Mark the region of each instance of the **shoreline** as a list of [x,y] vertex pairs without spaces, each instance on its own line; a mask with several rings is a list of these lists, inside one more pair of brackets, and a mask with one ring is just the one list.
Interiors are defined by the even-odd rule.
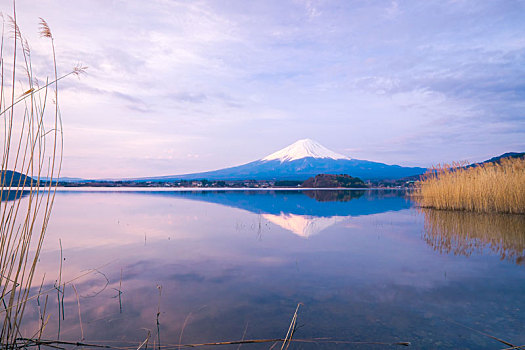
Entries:
[[[197,191],[207,192],[216,191],[331,191],[335,190],[342,191],[359,191],[382,190],[388,190],[405,191],[411,189],[403,188],[395,188],[397,187],[387,188],[383,187],[377,188],[315,188],[281,187],[268,187],[264,188],[246,187],[212,187],[208,188],[196,187],[156,187],[146,186],[142,187],[138,186],[130,187],[124,187],[112,186],[102,187],[95,186],[91,187],[87,186],[65,186],[65,187],[56,187],[56,192],[174,192]],[[41,187],[38,191],[44,191],[50,187]],[[30,191],[30,188],[21,188],[17,190]],[[11,191],[16,190],[18,189],[11,189]]]

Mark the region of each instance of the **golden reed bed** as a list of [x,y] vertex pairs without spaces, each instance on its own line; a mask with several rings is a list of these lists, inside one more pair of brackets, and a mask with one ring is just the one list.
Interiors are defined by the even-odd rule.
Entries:
[[525,159],[516,158],[512,159],[507,158],[498,163],[490,163],[468,167],[458,163],[434,167],[421,177],[414,194],[414,198],[420,207],[450,210],[462,210],[478,212],[497,213],[525,214]]

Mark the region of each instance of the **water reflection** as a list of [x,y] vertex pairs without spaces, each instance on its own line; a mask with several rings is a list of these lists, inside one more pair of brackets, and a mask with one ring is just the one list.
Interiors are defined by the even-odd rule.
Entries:
[[169,196],[178,196],[190,199],[220,204],[249,211],[260,215],[268,221],[304,238],[308,238],[352,216],[376,214],[388,211],[395,211],[409,208],[410,204],[405,200],[403,192],[399,191],[330,190],[298,190],[271,191],[200,191],[178,192],[168,193]]
[[28,195],[30,191],[13,189],[11,190],[3,190],[1,194],[1,201],[3,202],[8,201],[12,201]]
[[434,250],[445,254],[452,253],[456,255],[469,256],[482,253],[485,248],[497,254],[503,259],[513,261],[519,264],[525,264],[525,216],[521,215],[495,214],[486,214],[452,211],[446,211],[427,209],[421,209],[424,215],[425,221],[424,239]]
[[403,191],[390,191],[386,192],[376,191],[331,190],[327,191],[317,190],[285,191],[236,191],[227,190],[223,191],[192,191],[154,192],[155,196],[175,197],[219,204],[249,211],[258,214],[271,214],[278,215],[282,214],[309,215],[319,217],[346,216],[353,216],[375,214],[390,211],[395,211],[410,208],[410,203],[405,199]]
[[312,191],[305,191],[304,194],[309,197],[321,202],[331,202],[336,201],[341,202],[345,202],[362,197],[365,193],[365,191],[361,190],[344,191],[338,190],[314,190]]
[[300,215],[280,213],[280,215],[268,214],[262,214],[263,218],[273,223],[302,237],[307,238],[324,230],[331,226],[343,221],[349,217],[347,216],[317,217],[316,216]]
[[[362,341],[411,341],[415,348],[460,348],[493,349],[494,340],[448,323],[449,319],[503,337],[514,344],[523,344],[525,269],[506,260],[501,261],[490,254],[468,258],[435,252],[421,239],[425,216],[417,214],[400,192],[346,191],[330,192],[292,191],[144,192],[92,192],[58,193],[35,280],[34,296],[41,282],[49,297],[47,307],[49,319],[42,338],[56,338],[59,321],[57,293],[54,287],[62,264],[62,281],[73,281],[79,295],[79,303],[71,285],[66,286],[60,335],[63,340],[77,340],[137,348],[151,329],[151,339],[157,339],[157,317],[160,303],[160,337],[162,345],[227,340],[281,337],[285,335],[298,302],[305,303],[300,311],[297,338],[325,338]],[[35,299],[27,306],[25,336],[35,335],[46,298],[43,294],[38,305]],[[290,348],[313,349],[347,349],[348,345],[294,344]],[[318,201],[322,198],[351,198],[345,201]],[[80,328],[79,307],[84,332]],[[366,349],[385,349],[378,345]],[[85,274],[96,267],[96,273]],[[119,303],[118,290],[123,292]]]

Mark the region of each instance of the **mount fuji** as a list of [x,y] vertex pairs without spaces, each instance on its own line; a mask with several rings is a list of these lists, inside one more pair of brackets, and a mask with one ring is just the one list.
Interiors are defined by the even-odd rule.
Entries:
[[332,151],[315,141],[308,139],[302,139],[278,151],[258,160],[243,165],[212,171],[197,173],[135,179],[141,181],[167,181],[204,179],[213,180],[305,180],[310,177],[320,174],[346,174],[366,180],[385,179],[395,179],[422,174],[426,169],[418,167],[404,167],[396,165],[388,165],[383,163],[354,159]]

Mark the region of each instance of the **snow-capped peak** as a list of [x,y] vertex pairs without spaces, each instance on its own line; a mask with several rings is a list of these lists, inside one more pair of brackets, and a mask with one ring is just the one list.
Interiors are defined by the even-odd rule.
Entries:
[[313,140],[309,139],[304,139],[297,141],[289,146],[282,149],[261,159],[264,161],[279,160],[282,162],[300,159],[308,157],[319,158],[342,159],[350,159],[350,158],[330,150]]

